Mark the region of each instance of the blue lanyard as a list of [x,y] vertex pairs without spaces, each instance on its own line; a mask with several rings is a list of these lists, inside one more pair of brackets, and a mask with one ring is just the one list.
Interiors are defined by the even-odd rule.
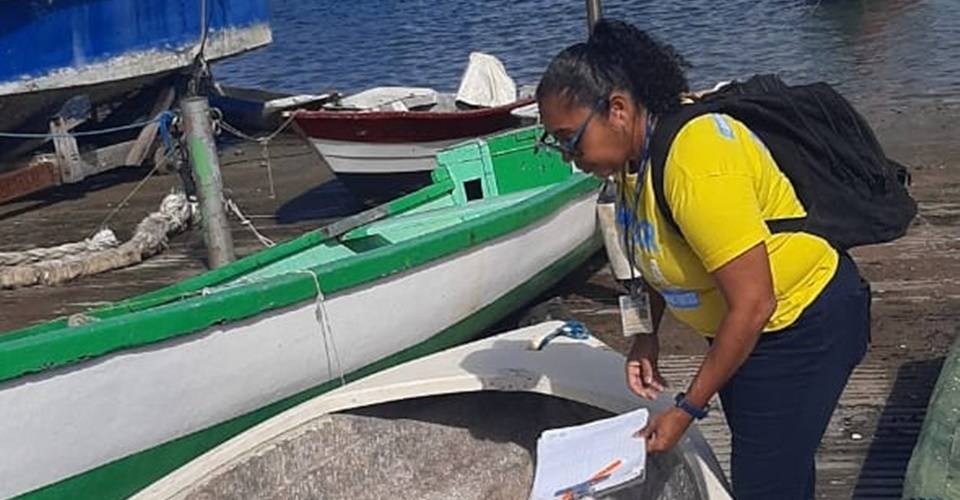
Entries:
[[[646,119],[645,133],[639,162],[637,164],[637,181],[634,187],[634,210],[636,209],[636,205],[639,201],[641,191],[647,163],[649,159],[650,151],[650,147],[655,121],[651,113],[648,112]],[[622,180],[623,186],[626,186],[626,179],[627,173],[625,169]],[[624,195],[627,193],[621,193]]]
[[634,203],[632,209],[626,202],[626,183],[627,173],[625,168],[621,183],[623,188],[619,190],[622,204],[625,209],[633,210],[633,217],[626,217],[624,231],[624,245],[631,270],[631,277],[630,292],[635,298],[638,294],[634,269],[636,268],[634,226],[637,222],[636,212],[640,201],[646,167],[650,153],[650,145],[655,123],[653,115],[648,111],[647,115],[642,149],[637,169],[637,174],[634,190]]

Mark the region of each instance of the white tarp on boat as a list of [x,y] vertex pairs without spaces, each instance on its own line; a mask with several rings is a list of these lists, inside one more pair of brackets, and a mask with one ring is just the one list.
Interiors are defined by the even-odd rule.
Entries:
[[515,82],[508,74],[503,64],[494,56],[479,52],[472,52],[470,56],[468,65],[461,80],[460,86],[456,96],[456,100],[474,106],[490,107],[501,106],[514,102],[517,97],[517,88]]
[[438,101],[438,94],[434,89],[414,87],[376,87],[341,99],[337,106],[344,108],[377,111],[405,111],[415,108],[435,105]]

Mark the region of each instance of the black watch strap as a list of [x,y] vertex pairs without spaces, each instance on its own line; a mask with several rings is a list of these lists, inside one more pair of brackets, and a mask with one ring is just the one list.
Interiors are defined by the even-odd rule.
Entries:
[[707,416],[710,408],[702,408],[698,407],[685,398],[685,392],[679,392],[675,398],[675,406],[679,408],[697,420],[701,420]]

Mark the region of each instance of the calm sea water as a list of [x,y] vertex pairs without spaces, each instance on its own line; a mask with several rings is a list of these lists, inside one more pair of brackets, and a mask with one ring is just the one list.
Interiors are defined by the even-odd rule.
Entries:
[[[825,80],[836,84],[845,92],[858,99],[896,99],[917,98],[956,101],[960,98],[960,0],[686,0],[678,3],[655,0],[604,0],[604,15],[630,21],[674,45],[693,65],[689,76],[695,88],[710,86],[716,81],[761,72],[778,72],[791,81]],[[381,85],[429,86],[442,90],[455,90],[470,51],[484,51],[498,56],[519,84],[535,83],[551,57],[564,47],[586,37],[584,0],[271,0],[274,43],[267,48],[215,65],[215,75],[228,84],[300,92],[315,92],[331,89],[348,92]]]

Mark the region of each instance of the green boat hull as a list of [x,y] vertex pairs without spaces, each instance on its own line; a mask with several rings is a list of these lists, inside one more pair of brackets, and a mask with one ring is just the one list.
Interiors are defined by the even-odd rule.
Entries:
[[942,367],[941,372],[931,397],[921,432],[909,462],[904,482],[903,497],[910,499],[953,499],[960,498],[960,338],[954,344]]

